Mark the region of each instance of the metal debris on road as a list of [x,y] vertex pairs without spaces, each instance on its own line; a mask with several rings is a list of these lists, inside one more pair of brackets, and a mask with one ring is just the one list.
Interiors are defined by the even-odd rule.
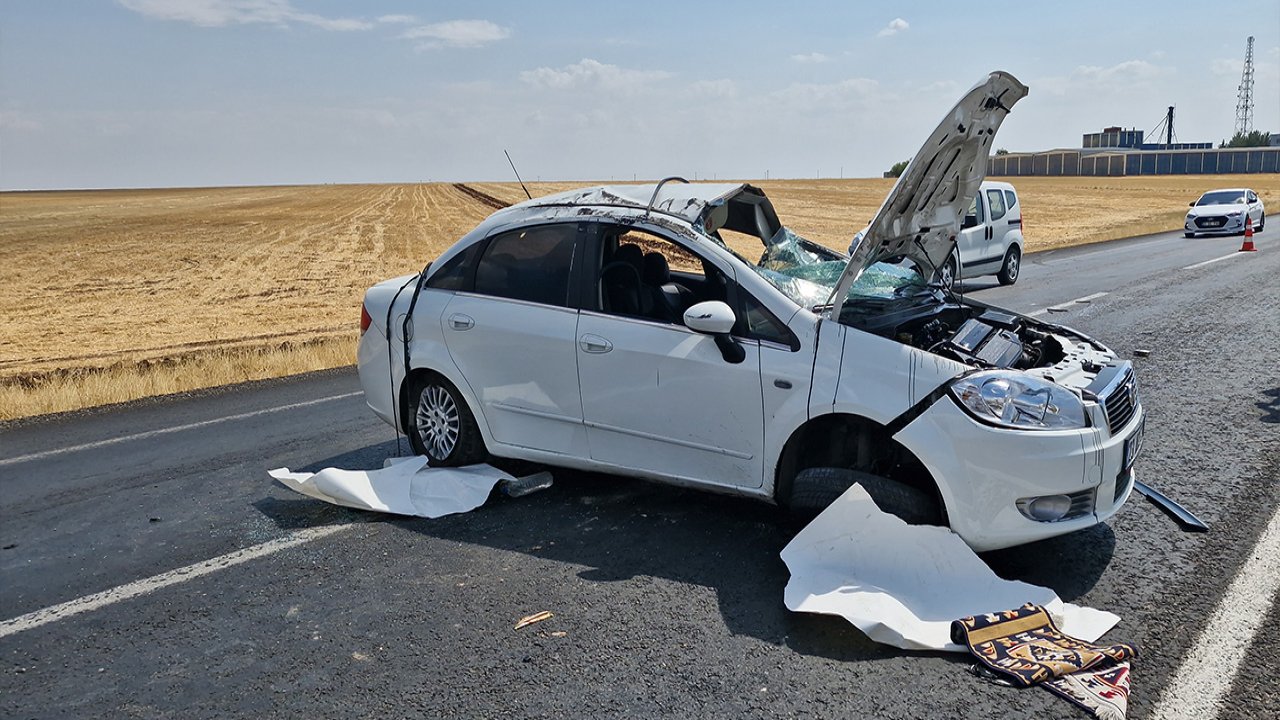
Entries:
[[1133,349],[1133,357],[1144,358],[1150,356],[1151,351],[1146,349]]
[[555,616],[549,611],[542,611],[522,618],[515,624],[514,629],[518,630],[530,625],[550,619]]
[[1150,502],[1172,518],[1185,530],[1189,532],[1208,532],[1209,526],[1181,505],[1159,491],[1140,481],[1135,481],[1134,488],[1137,492],[1147,498]]

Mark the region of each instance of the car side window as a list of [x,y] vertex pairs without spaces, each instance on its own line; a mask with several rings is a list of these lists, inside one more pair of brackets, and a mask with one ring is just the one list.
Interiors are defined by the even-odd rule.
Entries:
[[972,216],[977,224],[982,224],[985,220],[985,215],[982,202],[980,201],[981,197],[981,192],[972,199],[967,215],[968,216]]
[[444,290],[467,290],[474,265],[474,260],[478,253],[482,243],[477,242],[457,254],[429,277],[426,283],[426,287]]
[[1257,202],[1258,196],[1252,191],[1248,191],[1248,201],[1251,203]]
[[577,224],[552,224],[516,230],[495,236],[490,241],[476,268],[474,289],[476,293],[552,305],[567,305],[571,269],[577,232]]
[[1004,194],[1006,202],[1006,206],[1010,211],[1017,204],[1017,200],[1016,196],[1014,192],[1010,190],[1005,190]]
[[999,190],[986,190],[987,199],[991,209],[991,217],[992,221],[1001,219],[1006,213],[1003,193]]
[[798,341],[788,327],[752,296],[739,287],[738,292],[743,316],[735,330],[734,334],[749,338],[772,342],[798,349]]
[[603,228],[601,235],[601,263],[596,272],[598,308],[605,313],[682,325],[684,311],[697,302],[707,298],[711,285],[701,258],[667,238],[647,231],[621,226]]

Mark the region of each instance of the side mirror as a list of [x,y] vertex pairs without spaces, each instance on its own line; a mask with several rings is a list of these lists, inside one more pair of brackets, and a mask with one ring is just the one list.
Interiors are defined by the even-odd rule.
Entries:
[[1197,204],[1195,203],[1197,202],[1193,201],[1189,203],[1189,207],[1193,207]]
[[744,362],[746,354],[745,349],[730,333],[736,321],[733,311],[727,304],[721,301],[705,301],[694,305],[685,311],[683,318],[686,326],[696,332],[712,335],[725,361],[734,364]]
[[961,228],[966,229],[978,226],[977,216],[972,214],[966,214],[962,222]]
[[737,320],[732,310],[726,303],[719,301],[704,301],[696,304],[687,309],[683,316],[684,324],[689,328],[700,333],[715,335],[730,333]]

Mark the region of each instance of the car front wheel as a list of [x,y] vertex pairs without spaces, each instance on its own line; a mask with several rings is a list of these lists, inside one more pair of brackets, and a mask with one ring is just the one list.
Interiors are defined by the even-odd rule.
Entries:
[[924,491],[891,479],[850,469],[831,467],[813,467],[799,472],[794,478],[788,503],[790,509],[798,514],[816,514],[831,504],[855,483],[859,483],[881,510],[894,515],[910,524],[923,525],[937,525],[942,523],[942,513],[937,501]]
[[427,456],[430,466],[450,467],[474,464],[484,460],[487,454],[474,417],[458,391],[449,381],[438,375],[432,374],[416,382],[409,397],[408,436],[414,453]]
[[1189,238],[1194,238],[1196,233],[1187,231],[1185,232],[1184,233],[1184,237]]
[[1020,272],[1021,251],[1020,251],[1016,245],[1010,247],[1006,253],[1002,267],[997,276],[998,281],[1002,285],[1010,285],[1015,283]]
[[1260,216],[1255,232],[1260,232],[1264,229],[1265,223],[1265,212]]

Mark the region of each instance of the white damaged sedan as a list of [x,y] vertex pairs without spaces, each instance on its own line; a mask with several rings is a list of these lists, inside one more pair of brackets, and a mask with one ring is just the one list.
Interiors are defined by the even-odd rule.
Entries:
[[[947,524],[977,551],[1017,545],[1093,526],[1114,514],[1132,492],[1144,419],[1132,368],[1102,344],[1072,330],[954,296],[939,283],[937,270],[953,252],[962,219],[983,179],[995,131],[1028,89],[1007,73],[996,72],[963,96],[924,144],[847,257],[806,240],[784,227],[763,191],[748,184],[689,184],[671,178],[658,184],[594,187],[533,199],[494,213],[418,274],[371,287],[365,298],[357,366],[368,404],[379,417],[403,431],[432,465],[464,465],[491,455],[636,477],[759,498],[808,511],[818,510],[858,481],[882,508],[913,522]],[[731,237],[759,242],[759,261],[746,258],[725,241]]]
[[1184,237],[1193,237],[1197,234],[1235,234],[1245,231],[1247,221],[1251,221],[1254,232],[1262,232],[1265,222],[1265,207],[1260,197],[1253,190],[1245,188],[1210,190],[1191,203],[1184,224]]

